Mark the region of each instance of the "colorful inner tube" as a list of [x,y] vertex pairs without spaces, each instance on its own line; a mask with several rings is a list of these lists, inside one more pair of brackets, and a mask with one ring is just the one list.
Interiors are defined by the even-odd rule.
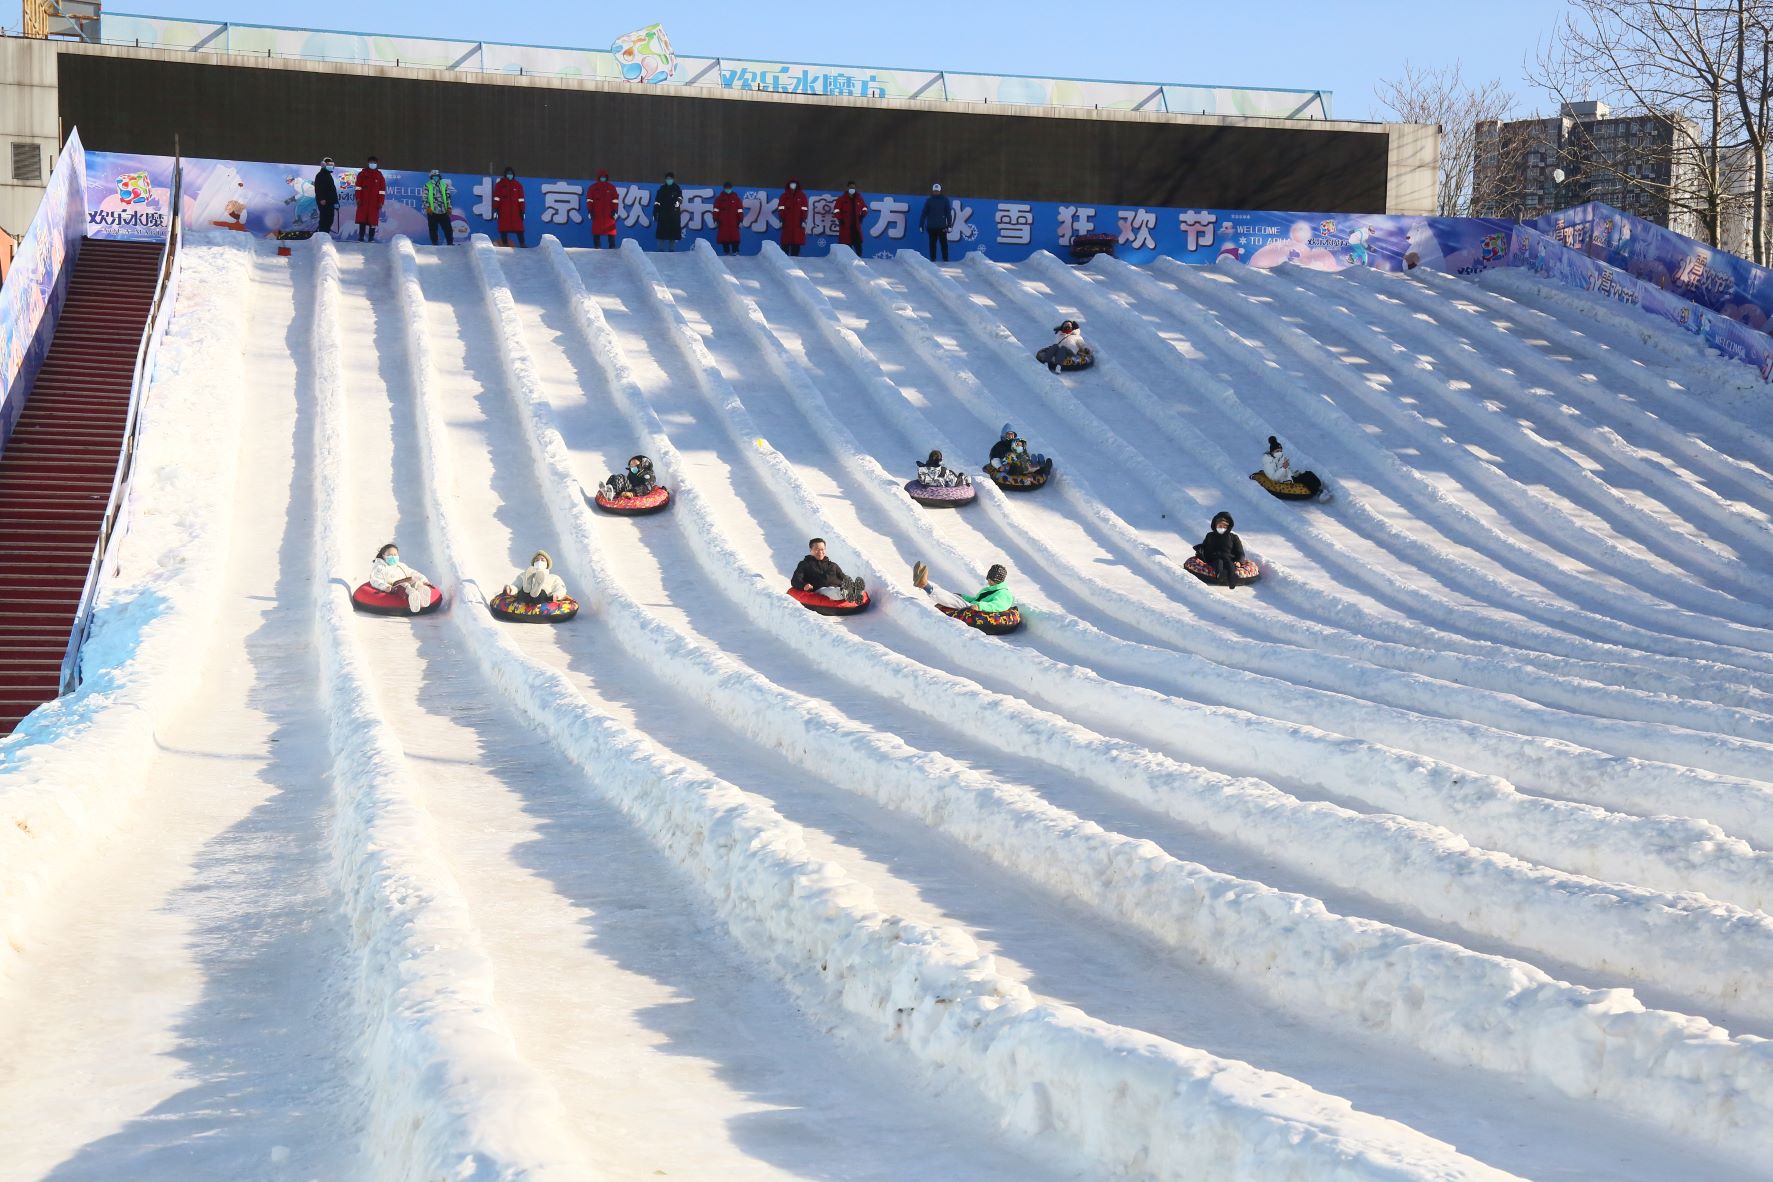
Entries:
[[[1223,585],[1222,581],[1212,566],[1198,556],[1190,556],[1184,563],[1184,567],[1187,571],[1208,584]],[[1235,567],[1240,582],[1253,582],[1260,578],[1260,568],[1255,562],[1246,559],[1236,562]]]
[[1095,362],[1093,351],[1086,347],[1076,356],[1067,356],[1059,362],[1061,372],[1081,371],[1092,367]]
[[928,486],[913,480],[906,483],[905,490],[912,499],[927,507],[939,508],[957,507],[971,502],[976,498],[976,490],[972,485],[946,486]]
[[994,466],[988,464],[984,469],[985,474],[999,487],[1008,491],[1026,491],[1038,488],[1047,483],[1053,470],[1053,460],[1049,457],[1038,467],[1025,473],[1010,473]]
[[366,582],[356,588],[352,595],[353,606],[356,610],[372,614],[399,615],[425,614],[435,610],[443,603],[443,593],[436,587],[429,587],[430,600],[417,614],[411,611],[407,595],[403,592],[382,592]]
[[1305,485],[1292,481],[1281,483],[1273,481],[1265,472],[1258,470],[1250,474],[1250,478],[1275,497],[1285,500],[1313,500],[1317,495]]
[[651,492],[643,495],[609,499],[598,493],[592,498],[595,505],[603,511],[618,515],[640,516],[658,512],[668,507],[672,496],[666,487],[658,486]]
[[871,604],[871,596],[864,590],[862,599],[856,603],[829,599],[818,591],[807,592],[789,588],[788,595],[805,607],[819,614],[833,616],[844,616],[855,615],[868,609]]
[[972,605],[960,610],[937,604],[937,609],[949,617],[990,635],[1006,635],[1019,629],[1023,622],[1019,608],[1014,607],[1002,612],[985,612]]
[[489,610],[498,618],[515,622],[534,623],[563,623],[575,617],[579,610],[579,604],[574,598],[564,596],[551,601],[532,601],[519,594],[500,593],[488,601]]

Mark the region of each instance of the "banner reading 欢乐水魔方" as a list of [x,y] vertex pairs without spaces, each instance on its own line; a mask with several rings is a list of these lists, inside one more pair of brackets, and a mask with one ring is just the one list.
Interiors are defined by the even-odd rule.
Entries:
[[[1331,272],[1356,265],[1398,271],[1417,266],[1463,273],[1480,271],[1507,256],[1509,222],[1356,214],[1216,210],[1008,200],[950,193],[956,219],[947,236],[954,255],[978,250],[999,261],[1016,261],[1044,249],[1066,258],[1074,236],[1105,233],[1114,237],[1117,257],[1137,262],[1165,256],[1196,264],[1228,261],[1265,267],[1288,263]],[[306,236],[318,227],[313,167],[257,162],[188,159],[184,161],[182,222],[187,230],[221,229],[274,238]],[[88,232],[96,237],[159,238],[166,232],[172,161],[164,156],[93,152],[87,154]],[[525,230],[530,244],[551,233],[568,246],[592,246],[586,203],[588,180],[522,177],[526,201]],[[889,255],[902,248],[925,249],[928,240],[919,220],[927,195],[864,193],[870,207],[863,224],[865,256]],[[427,242],[429,227],[420,202],[427,171],[384,168],[387,196],[377,231],[384,241],[399,233]],[[456,234],[497,233],[492,198],[495,176],[446,173],[455,195],[451,216]],[[776,205],[782,187],[735,186],[744,204],[740,250],[751,254],[782,231]],[[619,182],[618,231],[651,249],[657,241],[651,210],[657,182]],[[682,182],[684,241],[715,238],[714,205],[718,186]],[[822,254],[837,241],[836,191],[809,190],[806,254]],[[341,200],[334,233],[354,234],[357,167],[339,167],[334,174]]]

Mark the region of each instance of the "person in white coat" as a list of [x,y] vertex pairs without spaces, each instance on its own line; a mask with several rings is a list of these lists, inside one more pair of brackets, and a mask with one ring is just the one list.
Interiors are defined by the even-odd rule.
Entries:
[[1036,353],[1037,359],[1048,366],[1049,370],[1056,372],[1060,369],[1062,362],[1080,357],[1087,349],[1078,324],[1075,320],[1067,319],[1055,328],[1055,342]]
[[400,559],[397,545],[391,542],[378,549],[368,581],[376,590],[388,593],[406,595],[411,613],[418,613],[429,604],[432,586],[421,573],[403,564]]
[[567,590],[563,579],[552,571],[552,561],[547,552],[538,550],[532,557],[530,565],[513,577],[512,581],[503,588],[506,594],[520,595],[531,602],[551,602],[566,597]]
[[1294,472],[1278,438],[1271,435],[1268,439],[1268,449],[1264,454],[1262,462],[1264,472],[1270,480],[1278,484],[1293,482],[1302,486],[1315,496],[1323,495],[1322,481],[1311,471]]

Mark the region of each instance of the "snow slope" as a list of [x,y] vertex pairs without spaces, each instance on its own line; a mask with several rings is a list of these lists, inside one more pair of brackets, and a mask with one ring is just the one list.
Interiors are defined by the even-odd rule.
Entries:
[[[308,244],[288,258],[230,236],[194,242],[150,424],[121,574],[106,591],[85,688],[0,745],[0,998],[0,1120],[9,1177],[1549,1179],[1753,1178],[1773,1151],[1773,929],[1773,411],[1734,374],[1616,312],[1524,280],[1064,264],[786,258],[586,251]],[[1048,488],[931,513],[903,496],[913,459],[935,446],[973,472],[1006,419],[1059,463]],[[916,558],[963,591],[1004,560],[1029,622],[1014,638],[987,639],[934,613],[906,576]],[[446,611],[414,620],[352,614],[347,595],[387,539],[448,594]],[[561,628],[503,626],[483,604],[540,547],[585,607]],[[815,533],[874,593],[872,612],[834,622],[787,600],[785,575]],[[1236,593],[1200,585],[1180,564],[1217,509],[1230,508],[1265,577]],[[661,517],[600,515],[585,494],[636,450],[652,456],[676,503]],[[1278,503],[1247,479],[1270,432],[1338,492],[1331,505]],[[1028,360],[1058,315],[1080,318],[1103,363],[1060,379]]]

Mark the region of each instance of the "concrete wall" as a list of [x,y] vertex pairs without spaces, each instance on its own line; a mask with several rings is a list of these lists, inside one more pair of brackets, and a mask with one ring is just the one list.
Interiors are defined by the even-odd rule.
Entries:
[[[51,42],[9,37],[0,39],[0,229],[21,238],[35,212],[60,146],[57,56]],[[19,141],[37,145],[43,181],[37,182],[14,182],[11,145]]]

